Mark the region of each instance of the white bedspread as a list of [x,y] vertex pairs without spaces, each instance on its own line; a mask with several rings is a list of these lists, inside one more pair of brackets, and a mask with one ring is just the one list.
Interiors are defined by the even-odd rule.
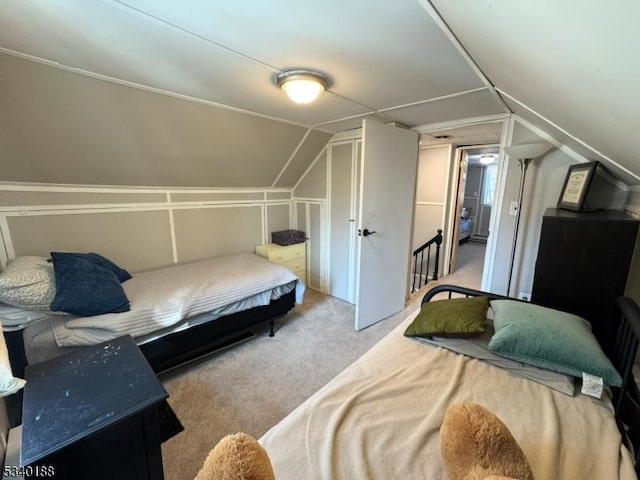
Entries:
[[[129,280],[122,284],[131,306],[130,312],[86,317],[60,317],[52,319],[53,332],[58,346],[73,346],[95,344],[127,334],[137,337],[172,326],[186,318],[214,310],[294,281],[296,282],[296,302],[301,304],[305,285],[287,268],[270,262],[250,253],[245,253],[215,258],[210,260],[178,265],[136,274]],[[263,304],[269,304],[271,295],[261,295]]]
[[472,401],[484,406],[499,416],[510,429],[527,456],[537,480],[595,480],[636,479],[629,453],[622,445],[609,401],[601,401],[581,394],[571,397],[519,376],[513,375],[495,366],[402,336],[410,318],[263,436],[260,441],[269,454],[278,480],[352,480],[356,479],[379,480],[401,479],[406,480],[447,479],[439,451],[439,431],[446,408],[459,401]]

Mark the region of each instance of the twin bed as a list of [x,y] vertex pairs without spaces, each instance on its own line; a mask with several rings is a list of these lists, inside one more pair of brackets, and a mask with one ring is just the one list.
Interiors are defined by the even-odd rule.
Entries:
[[108,313],[92,316],[47,314],[25,324],[4,321],[6,338],[15,372],[19,376],[24,365],[41,361],[63,354],[81,346],[95,344],[127,334],[133,336],[156,372],[160,372],[198,357],[207,352],[248,335],[249,329],[264,321],[270,321],[273,336],[273,320],[292,309],[295,303],[302,303],[304,284],[288,269],[249,253],[242,253],[195,262],[175,265],[136,274],[121,285],[129,302],[130,310],[118,313]]
[[[521,375],[517,368],[506,369],[451,350],[449,346],[437,345],[438,337],[430,340],[406,337],[404,333],[418,312],[408,318],[368,352],[266,433],[260,440],[270,457],[277,479],[284,480],[307,478],[344,480],[364,477],[371,480],[447,478],[439,451],[439,432],[447,406],[469,400],[494,412],[509,427],[528,459],[536,479],[635,479],[634,459],[623,443],[620,431],[628,432],[630,418],[637,417],[637,413],[629,413],[626,400],[635,395],[635,385],[630,374],[640,332],[640,314],[636,305],[627,299],[621,303],[623,329],[616,350],[619,354],[613,362],[623,379],[622,388],[613,388],[613,400],[607,388],[600,399],[577,392],[563,391],[566,387]],[[426,295],[425,302],[440,298],[442,294],[489,295],[492,300],[504,298],[478,291],[440,285]],[[569,384],[579,386],[580,380],[573,380]]]

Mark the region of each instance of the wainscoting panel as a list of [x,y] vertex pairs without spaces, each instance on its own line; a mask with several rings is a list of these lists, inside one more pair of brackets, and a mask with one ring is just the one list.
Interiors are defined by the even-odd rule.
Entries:
[[172,263],[172,251],[167,210],[94,213],[58,214],[43,215],[35,214],[9,217],[7,221],[11,236],[15,256],[28,255],[48,256],[51,251],[76,252],[94,251],[104,255],[131,272],[146,270],[166,265]]
[[437,234],[437,230],[443,228],[443,215],[444,205],[430,204],[416,204],[415,209],[415,218],[412,250],[414,250],[432,238]]
[[293,228],[291,191],[284,189],[226,189],[142,187],[130,187],[36,184],[12,182],[0,183],[0,264],[3,268],[9,259],[19,255],[35,255],[48,256],[50,251],[95,251],[108,257],[128,270],[135,272],[169,265],[173,263],[242,252],[255,252],[255,246],[269,240],[271,231]]
[[237,206],[187,209],[173,209],[177,257],[178,262],[190,261],[222,255],[244,252],[253,252],[256,245],[262,243],[262,205]]
[[290,218],[291,216],[290,212],[291,208],[289,203],[285,204],[267,205],[266,209],[267,211],[267,218],[266,222],[267,230],[267,236],[266,241],[267,243],[271,241],[271,233],[275,231],[280,231],[289,229],[291,224]]

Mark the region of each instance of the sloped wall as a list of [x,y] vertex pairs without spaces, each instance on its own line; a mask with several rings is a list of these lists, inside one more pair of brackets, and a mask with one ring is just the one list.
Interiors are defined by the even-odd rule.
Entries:
[[3,163],[0,173],[0,181],[103,185],[197,187],[270,187],[278,180],[279,187],[292,187],[327,142],[330,134],[300,126],[196,101],[153,92],[90,77],[0,53],[0,157]]

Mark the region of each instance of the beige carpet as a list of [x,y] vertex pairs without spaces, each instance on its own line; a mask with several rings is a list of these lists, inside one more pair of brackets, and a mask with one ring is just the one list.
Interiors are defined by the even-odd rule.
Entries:
[[354,308],[351,304],[309,289],[305,295],[305,302],[276,323],[277,329],[275,337],[269,339],[266,326],[256,332],[258,337],[166,374],[161,379],[170,395],[169,402],[186,429],[163,444],[162,451],[166,480],[192,479],[197,473],[210,449],[226,434],[242,431],[258,438],[297,406],[365,352],[419,306],[423,294],[436,284],[450,283],[479,289],[485,245],[470,242],[459,247],[456,272],[430,284],[414,294],[403,311],[359,332],[353,329]]

